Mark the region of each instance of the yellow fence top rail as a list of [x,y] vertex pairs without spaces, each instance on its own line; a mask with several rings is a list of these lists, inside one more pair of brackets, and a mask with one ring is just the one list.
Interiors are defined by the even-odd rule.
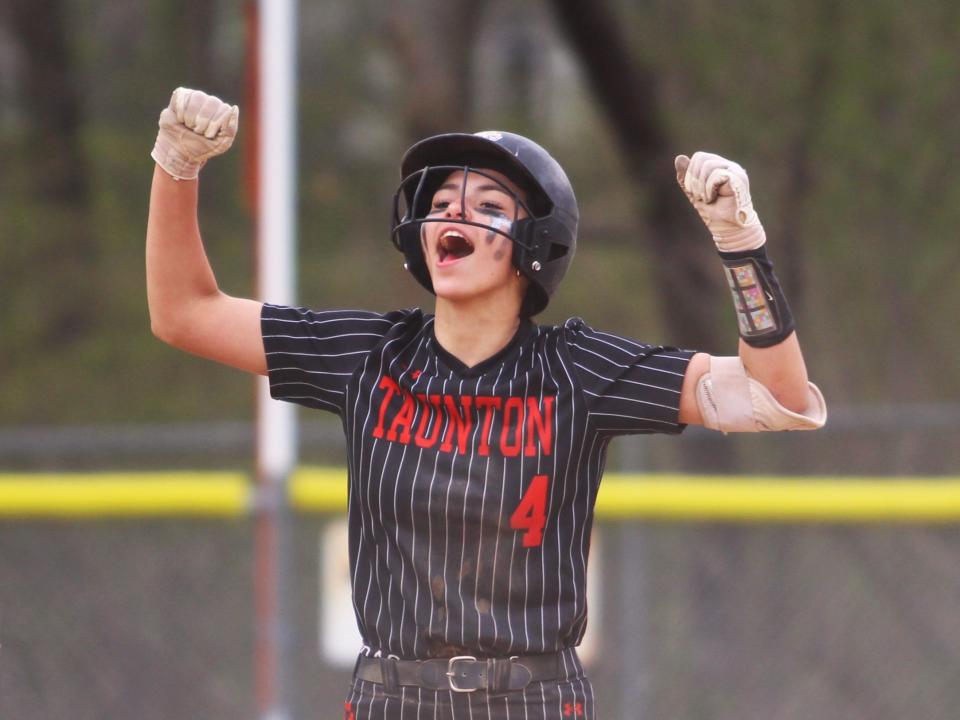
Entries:
[[101,518],[123,516],[234,516],[247,512],[251,489],[244,473],[193,472],[138,473],[80,473],[0,475],[0,517],[38,518],[47,517]]
[[[960,522],[960,478],[902,477],[828,477],[804,478],[608,473],[602,482],[596,505],[597,518],[618,520],[643,519],[744,522]],[[0,474],[0,518],[103,518],[123,516],[242,516],[250,513],[257,493],[246,475],[239,472],[163,472],[137,473]],[[304,512],[341,513],[347,508],[346,470],[342,468],[307,467],[298,469],[291,478],[288,490],[292,508]]]

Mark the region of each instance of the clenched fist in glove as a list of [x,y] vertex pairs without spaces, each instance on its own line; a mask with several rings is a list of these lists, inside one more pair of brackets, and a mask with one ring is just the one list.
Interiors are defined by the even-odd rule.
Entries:
[[766,235],[751,201],[747,174],[741,165],[714,154],[697,151],[691,158],[681,154],[675,159],[676,175],[681,188],[711,233],[723,265],[737,315],[741,337],[748,344],[757,347],[769,347],[780,343],[793,332],[794,322],[790,309],[766,252],[765,243]]
[[765,243],[765,233],[752,204],[747,174],[741,166],[716,154],[697,151],[691,158],[684,155],[677,156],[675,160],[677,179],[681,188],[709,230],[719,252],[737,252],[756,249]]
[[159,131],[151,157],[172,177],[179,180],[195,179],[208,158],[227,152],[237,134],[239,110],[236,105],[228,105],[218,98],[199,91],[180,87],[173,92],[169,106],[162,111],[159,121]]

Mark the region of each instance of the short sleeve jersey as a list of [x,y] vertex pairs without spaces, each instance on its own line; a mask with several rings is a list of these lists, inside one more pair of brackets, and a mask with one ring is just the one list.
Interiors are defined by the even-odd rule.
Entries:
[[317,311],[264,304],[261,320],[272,397],[339,414],[346,435],[349,493],[349,549],[354,607],[366,652],[416,658],[457,655],[502,656],[555,651],[578,645],[586,628],[586,573],[594,505],[610,440],[620,434],[681,432],[678,414],[681,386],[692,351],[647,345],[591,328],[576,317],[559,326],[539,326],[526,321],[503,351],[469,369],[441,347],[433,334],[433,317],[415,309],[382,314],[358,311]]

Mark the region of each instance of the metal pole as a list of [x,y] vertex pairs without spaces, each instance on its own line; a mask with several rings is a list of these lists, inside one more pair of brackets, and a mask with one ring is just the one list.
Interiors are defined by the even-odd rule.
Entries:
[[[296,0],[259,0],[258,95],[257,281],[259,298],[272,303],[294,304],[295,296],[296,120]],[[290,573],[289,510],[287,499],[288,479],[297,461],[297,419],[294,405],[271,400],[266,378],[257,378],[257,471],[258,495],[255,542],[256,546],[257,694],[260,716],[265,720],[290,720],[290,637],[287,614],[287,590]]]
[[620,523],[617,531],[621,566],[625,571],[620,574],[619,583],[620,587],[618,637],[625,639],[630,648],[633,661],[632,670],[629,677],[621,677],[619,689],[620,717],[647,717],[651,687],[648,644],[649,602],[647,583],[647,553],[641,525],[636,521]]

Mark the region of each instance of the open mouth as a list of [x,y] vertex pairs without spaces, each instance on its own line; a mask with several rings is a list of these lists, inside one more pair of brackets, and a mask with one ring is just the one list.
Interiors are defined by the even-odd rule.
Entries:
[[440,263],[451,262],[467,256],[473,253],[474,247],[471,241],[466,238],[463,234],[456,230],[448,229],[442,233],[439,239],[438,246],[438,259]]

